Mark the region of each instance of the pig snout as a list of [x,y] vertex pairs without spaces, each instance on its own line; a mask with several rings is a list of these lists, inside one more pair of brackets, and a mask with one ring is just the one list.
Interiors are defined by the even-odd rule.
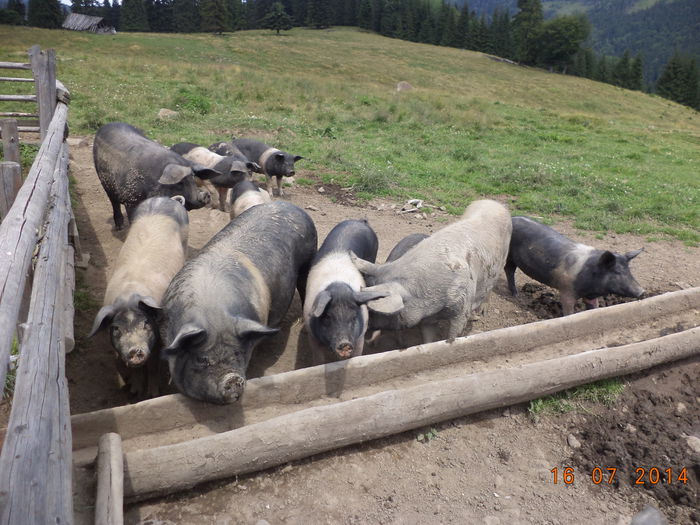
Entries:
[[199,191],[198,194],[198,203],[201,203],[202,207],[207,205],[210,204],[211,200],[211,196],[209,192],[207,191]]
[[245,379],[239,375],[234,373],[227,374],[220,380],[217,388],[221,403],[225,404],[232,403],[238,400],[244,391],[245,385]]
[[337,345],[335,350],[337,354],[340,358],[345,359],[350,358],[354,349],[352,344],[347,341],[343,341]]
[[139,347],[135,347],[129,349],[127,353],[126,360],[126,364],[130,367],[137,367],[143,365],[147,359],[149,354],[147,350]]

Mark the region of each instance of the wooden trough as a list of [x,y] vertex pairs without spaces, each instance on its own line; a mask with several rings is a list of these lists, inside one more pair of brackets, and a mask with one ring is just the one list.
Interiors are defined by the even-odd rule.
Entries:
[[457,339],[454,343],[438,342],[250,380],[241,403],[223,406],[210,405],[176,395],[72,417],[75,479],[86,479],[95,458],[97,442],[102,434],[115,431],[123,439],[124,497],[133,501],[187,489],[200,483],[263,469],[329,450],[485,410],[526,401],[592,381],[632,373],[667,362],[700,355],[700,287],[565,317],[497,330]]

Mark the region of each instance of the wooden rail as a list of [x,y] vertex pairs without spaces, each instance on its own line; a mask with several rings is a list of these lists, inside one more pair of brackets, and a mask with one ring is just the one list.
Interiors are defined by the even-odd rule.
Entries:
[[[0,384],[4,384],[9,365],[9,355],[20,322],[23,327],[19,341],[19,362],[10,418],[0,458],[0,524],[73,523],[72,492],[72,438],[65,367],[66,345],[72,345],[73,310],[64,306],[72,302],[73,247],[69,245],[69,224],[72,214],[68,186],[67,107],[68,93],[63,86],[57,91],[55,76],[55,53],[51,50],[43,52],[35,45],[30,52],[40,108],[39,112],[42,129],[42,143],[30,171],[0,225],[0,372]],[[21,304],[24,296],[30,289],[31,295],[26,320],[20,317]],[[31,69],[27,64],[0,62],[0,67]]]

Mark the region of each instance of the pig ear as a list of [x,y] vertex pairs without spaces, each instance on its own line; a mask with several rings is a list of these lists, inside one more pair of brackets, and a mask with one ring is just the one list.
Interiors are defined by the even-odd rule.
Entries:
[[600,257],[599,262],[600,265],[606,267],[611,267],[615,265],[616,259],[615,254],[609,251],[605,251]]
[[279,160],[284,160],[285,154],[281,152],[279,152],[275,154],[275,157]]
[[400,291],[402,287],[395,283],[384,283],[376,286],[365,288],[362,292],[381,293],[383,297],[368,302],[367,305],[370,310],[377,313],[388,315],[396,314],[402,310],[405,306]]
[[163,349],[163,356],[171,356],[176,355],[184,351],[189,347],[201,344],[206,340],[207,335],[207,331],[203,328],[192,323],[184,324],[170,345]]
[[192,171],[189,167],[176,164],[168,164],[164,169],[158,181],[160,184],[169,185],[177,184],[184,178],[192,173]]
[[236,316],[237,317],[233,317],[233,325],[237,334],[241,337],[247,339],[254,344],[255,343],[265,336],[274,334],[280,331],[278,328],[272,328],[257,322],[253,320]]
[[331,300],[331,294],[326,290],[322,290],[316,297],[312,306],[311,315],[316,318],[319,318],[324,312]]
[[383,298],[388,296],[391,293],[387,291],[370,291],[366,290],[364,291],[354,292],[354,299],[356,303],[362,305],[374,300]]
[[351,260],[356,267],[361,273],[371,275],[376,275],[377,271],[378,265],[369,262],[362,259],[358,257],[352,251],[348,251]]
[[116,308],[112,305],[107,305],[102,307],[99,311],[96,316],[90,333],[87,337],[92,337],[99,331],[106,328],[111,322],[116,312]]
[[180,195],[176,195],[171,197],[171,200],[173,200],[179,203],[184,207],[186,203],[184,196]]
[[146,313],[156,316],[161,310],[161,307],[153,297],[149,296],[138,296],[138,307]]
[[203,180],[206,180],[214,178],[218,176],[222,176],[222,173],[214,169],[205,167],[197,163],[193,163],[192,170],[196,176]]
[[296,162],[305,158],[302,156],[296,155],[298,156],[294,156],[294,162]]
[[643,251],[643,248],[641,249],[625,253],[624,257],[629,261],[634,258],[638,255]]

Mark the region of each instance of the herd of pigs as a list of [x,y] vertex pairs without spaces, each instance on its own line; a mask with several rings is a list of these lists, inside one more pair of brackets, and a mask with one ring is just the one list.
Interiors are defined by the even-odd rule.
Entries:
[[[182,393],[196,399],[221,404],[236,402],[244,391],[247,367],[256,343],[277,332],[297,289],[303,305],[303,318],[313,362],[321,364],[362,355],[366,338],[381,337],[381,331],[419,327],[425,343],[439,339],[438,321],[448,321],[448,342],[463,334],[470,320],[480,312],[503,268],[511,294],[517,294],[514,276],[517,267],[534,279],[559,290],[564,315],[573,313],[576,300],[583,297],[587,308],[597,308],[598,298],[610,293],[639,298],[644,291],[630,273],[629,263],[641,250],[622,255],[573,242],[547,226],[525,217],[512,217],[504,205],[489,199],[471,202],[460,219],[429,236],[415,233],[399,242],[383,265],[375,263],[379,239],[366,220],[344,220],[334,227],[318,249],[316,227],[307,212],[285,200],[273,200],[272,178],[276,177],[279,197],[283,195],[282,177],[294,175],[295,156],[252,139],[237,139],[205,147],[183,142],[166,149],[129,124],[114,122],[101,127],[95,136],[93,154],[96,171],[111,203],[116,230],[125,227],[120,205],[125,205],[130,227],[106,290],[104,302],[95,319],[91,335],[106,329],[123,370],[156,369],[166,360],[171,380]],[[210,204],[230,213],[231,221],[192,258],[187,261],[188,211]],[[251,181],[252,171],[267,175],[267,193]],[[155,395],[158,381],[151,378],[146,395]]]

